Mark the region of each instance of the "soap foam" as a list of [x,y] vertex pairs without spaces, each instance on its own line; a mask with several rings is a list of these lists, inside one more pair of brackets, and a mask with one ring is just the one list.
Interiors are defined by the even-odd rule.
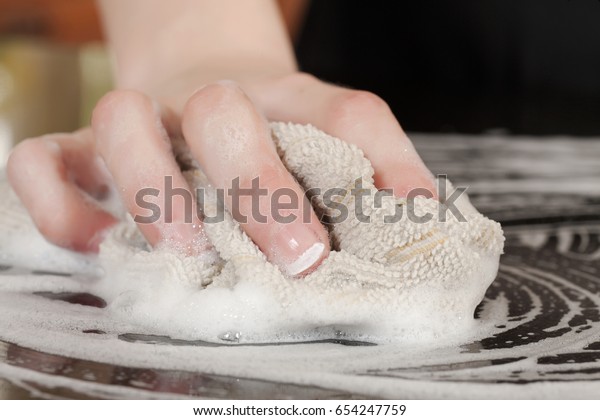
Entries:
[[[375,290],[353,289],[334,292],[317,289],[322,293],[316,293],[311,283],[311,275],[303,279],[279,279],[288,284],[279,286],[286,290],[284,305],[275,285],[242,278],[230,288],[212,284],[202,288],[184,281],[173,281],[172,265],[181,262],[165,250],[163,255],[154,251],[152,256],[165,264],[165,268],[154,266],[142,276],[133,277],[122,274],[131,272],[131,259],[110,267],[104,278],[93,286],[92,292],[103,297],[110,303],[109,310],[123,318],[135,320],[136,324],[148,328],[153,332],[191,340],[200,339],[219,342],[227,334],[238,337],[239,342],[272,342],[307,341],[335,337],[376,342],[425,343],[442,339],[446,342],[459,341],[473,328],[473,309],[482,299],[486,287],[467,287],[459,290],[421,283],[411,288],[409,294],[397,296],[392,290],[385,293]],[[489,257],[481,262],[480,269],[463,279],[464,284],[490,284],[498,269],[498,258]],[[325,264],[336,264],[336,252]]]

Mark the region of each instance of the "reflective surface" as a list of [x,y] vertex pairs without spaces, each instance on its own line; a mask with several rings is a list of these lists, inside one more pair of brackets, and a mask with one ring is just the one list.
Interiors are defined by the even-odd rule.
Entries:
[[[137,352],[136,366],[72,357],[78,350],[65,349],[70,356],[63,356],[6,342],[0,346],[0,372],[14,384],[0,386],[5,398],[37,397],[150,398],[198,397],[215,398],[370,398],[384,397],[539,398],[600,398],[600,210],[600,141],[508,140],[500,138],[434,137],[416,136],[419,148],[436,173],[447,174],[457,184],[469,185],[471,198],[481,210],[503,224],[507,242],[499,273],[474,315],[480,320],[481,330],[478,337],[451,348],[432,348],[413,354],[407,349],[379,346],[366,342],[347,341],[340,337],[313,343],[241,346],[174,339],[164,336],[139,334],[134,331],[113,331],[83,326],[79,332],[102,346],[104,338],[117,340],[120,348]],[[79,292],[50,293],[42,290],[35,292],[36,298],[87,306],[101,314],[106,303],[99,297]],[[165,360],[182,354],[183,349],[191,362],[178,369],[145,367],[143,354],[162,354]],[[217,358],[220,352],[232,362],[221,367],[228,373],[216,374],[198,362],[203,356]],[[269,370],[269,366],[286,366],[287,359],[292,375]],[[19,267],[0,267],[0,274],[18,272]],[[256,369],[235,367],[246,358]],[[55,277],[69,277],[68,273],[31,273]],[[344,358],[357,360],[346,364]]]

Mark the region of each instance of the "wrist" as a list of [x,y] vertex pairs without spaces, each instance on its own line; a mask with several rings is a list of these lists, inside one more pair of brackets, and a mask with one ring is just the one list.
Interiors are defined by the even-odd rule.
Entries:
[[184,75],[194,74],[197,81],[206,83],[223,78],[240,79],[271,76],[293,71],[296,67],[293,49],[282,22],[277,6],[273,0],[196,0],[192,2],[177,0],[166,2],[159,0],[101,0],[100,4],[104,19],[108,38],[114,53],[116,82],[119,88],[134,89],[150,92]]

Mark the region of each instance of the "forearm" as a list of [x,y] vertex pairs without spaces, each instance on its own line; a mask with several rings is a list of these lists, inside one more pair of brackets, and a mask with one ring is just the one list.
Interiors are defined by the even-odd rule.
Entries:
[[208,83],[211,79],[238,78],[242,69],[249,75],[255,73],[268,77],[293,71],[296,67],[292,49],[274,0],[98,0],[108,40],[115,56],[115,72],[117,85],[122,88],[135,88],[152,94],[154,89],[179,77],[185,77],[188,72],[202,72]]

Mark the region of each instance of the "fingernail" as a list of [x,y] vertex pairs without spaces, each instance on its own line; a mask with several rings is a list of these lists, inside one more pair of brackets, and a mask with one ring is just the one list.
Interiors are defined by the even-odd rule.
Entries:
[[271,255],[272,261],[282,269],[284,273],[290,276],[295,276],[303,273],[316,264],[322,258],[325,248],[325,246],[310,228],[300,223],[292,223],[285,226],[275,234]]

